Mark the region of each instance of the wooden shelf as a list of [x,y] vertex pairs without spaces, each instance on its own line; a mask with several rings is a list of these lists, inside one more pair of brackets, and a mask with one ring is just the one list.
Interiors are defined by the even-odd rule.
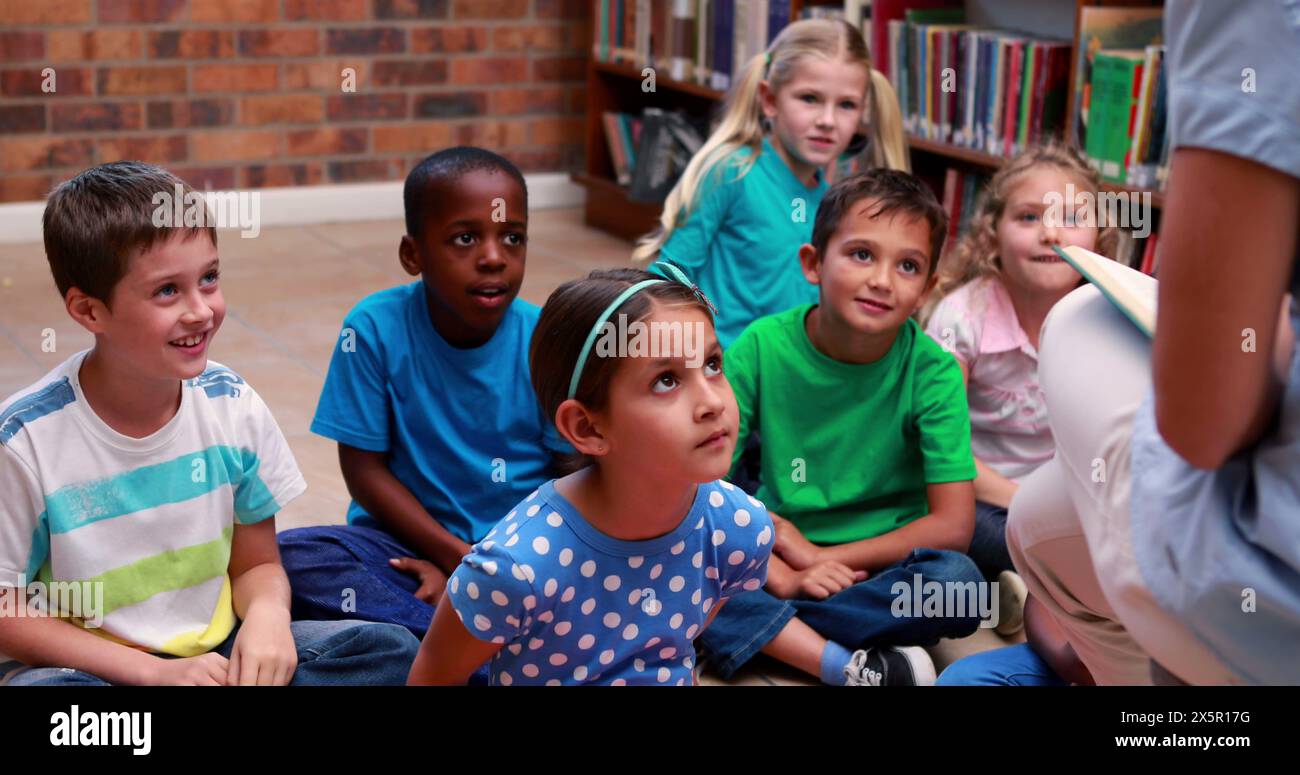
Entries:
[[[973,149],[956,146],[951,144],[922,138],[909,134],[907,140],[910,150],[941,156],[986,169],[990,173],[1005,164],[1006,159],[1001,156]],[[1150,193],[1153,208],[1163,209],[1163,192],[1130,187],[1111,183],[1102,183],[1102,189],[1107,192],[1135,194]]]
[[[661,88],[705,99],[720,101],[725,97],[725,93],[696,83],[678,81],[661,76],[656,72],[655,85],[657,90]],[[592,64],[595,72],[608,75],[635,80],[639,82],[643,80],[642,68],[631,63],[597,61]]]
[[573,181],[587,189],[585,216],[587,224],[628,240],[633,240],[648,233],[658,225],[663,203],[650,203],[634,201],[628,198],[627,189],[611,179],[585,173],[576,173],[571,176]]

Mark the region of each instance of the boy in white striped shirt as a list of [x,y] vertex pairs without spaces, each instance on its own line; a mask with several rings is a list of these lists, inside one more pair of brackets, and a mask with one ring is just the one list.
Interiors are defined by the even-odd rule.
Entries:
[[283,435],[262,399],[238,374],[206,357],[224,316],[215,229],[204,200],[167,171],[137,162],[117,162],[88,169],[54,190],[42,217],[47,258],[69,315],[95,336],[95,347],[72,356],[36,383],[0,403],[0,650],[18,662],[6,670],[8,684],[238,684],[403,683],[419,643],[401,627],[357,622],[290,622],[288,581],[279,561],[273,516],[307,487]]

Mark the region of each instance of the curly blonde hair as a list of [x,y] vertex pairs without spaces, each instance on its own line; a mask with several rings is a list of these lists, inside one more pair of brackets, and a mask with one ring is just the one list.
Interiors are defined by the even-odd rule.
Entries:
[[[1054,142],[1027,149],[1010,160],[995,173],[982,193],[967,230],[944,259],[937,286],[927,302],[923,317],[927,318],[939,301],[956,289],[978,278],[999,276],[1001,269],[998,246],[997,225],[1003,214],[1011,191],[1020,177],[1031,170],[1044,165],[1052,166],[1081,179],[1095,196],[1101,187],[1101,178],[1078,150],[1063,144]],[[1108,223],[1098,231],[1095,252],[1112,258],[1118,237],[1116,226]]]

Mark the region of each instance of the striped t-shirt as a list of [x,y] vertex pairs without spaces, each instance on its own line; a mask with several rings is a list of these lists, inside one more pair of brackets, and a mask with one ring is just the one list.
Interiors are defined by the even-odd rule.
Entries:
[[256,523],[275,514],[307,488],[285,439],[264,402],[235,372],[213,361],[200,377],[182,382],[180,410],[164,427],[144,439],[130,438],[111,429],[88,405],[77,378],[86,351],[76,354],[34,384],[0,404],[0,586],[25,587],[35,581],[76,582],[89,593],[71,620],[117,642],[165,654],[192,656],[214,649],[230,635],[235,623],[228,569],[234,525]]

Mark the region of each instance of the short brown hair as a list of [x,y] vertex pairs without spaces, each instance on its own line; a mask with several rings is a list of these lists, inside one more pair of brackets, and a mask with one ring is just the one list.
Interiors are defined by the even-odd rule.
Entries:
[[900,213],[926,220],[930,233],[930,264],[928,277],[937,269],[948,227],[948,216],[929,187],[914,175],[896,170],[880,168],[847,177],[831,187],[818,207],[813,228],[812,243],[820,259],[824,259],[831,238],[840,224],[845,212],[856,202],[866,199],[875,199],[879,203],[870,216],[874,218],[883,214]]
[[[574,367],[585,342],[602,312],[628,287],[643,280],[664,279],[659,275],[632,268],[593,271],[586,277],[564,283],[551,294],[542,310],[530,344],[529,362],[531,381],[539,403],[548,420],[553,422],[558,408],[567,398]],[[642,320],[652,312],[654,304],[698,306],[712,321],[710,310],[688,286],[676,281],[667,280],[646,287],[623,302],[614,313],[626,315],[629,321]],[[617,358],[596,357],[594,351],[588,357],[574,397],[586,406],[599,410],[605,408],[610,383],[617,367]]]
[[58,290],[64,298],[73,286],[108,305],[114,288],[128,270],[131,257],[169,239],[176,232],[184,232],[186,239],[206,232],[215,247],[218,235],[209,217],[203,226],[155,226],[153,216],[159,205],[153,200],[159,192],[166,192],[169,200],[174,197],[178,184],[185,198],[195,190],[173,174],[157,166],[134,161],[121,161],[91,167],[56,187],[48,199],[43,216],[43,232],[45,251]]

